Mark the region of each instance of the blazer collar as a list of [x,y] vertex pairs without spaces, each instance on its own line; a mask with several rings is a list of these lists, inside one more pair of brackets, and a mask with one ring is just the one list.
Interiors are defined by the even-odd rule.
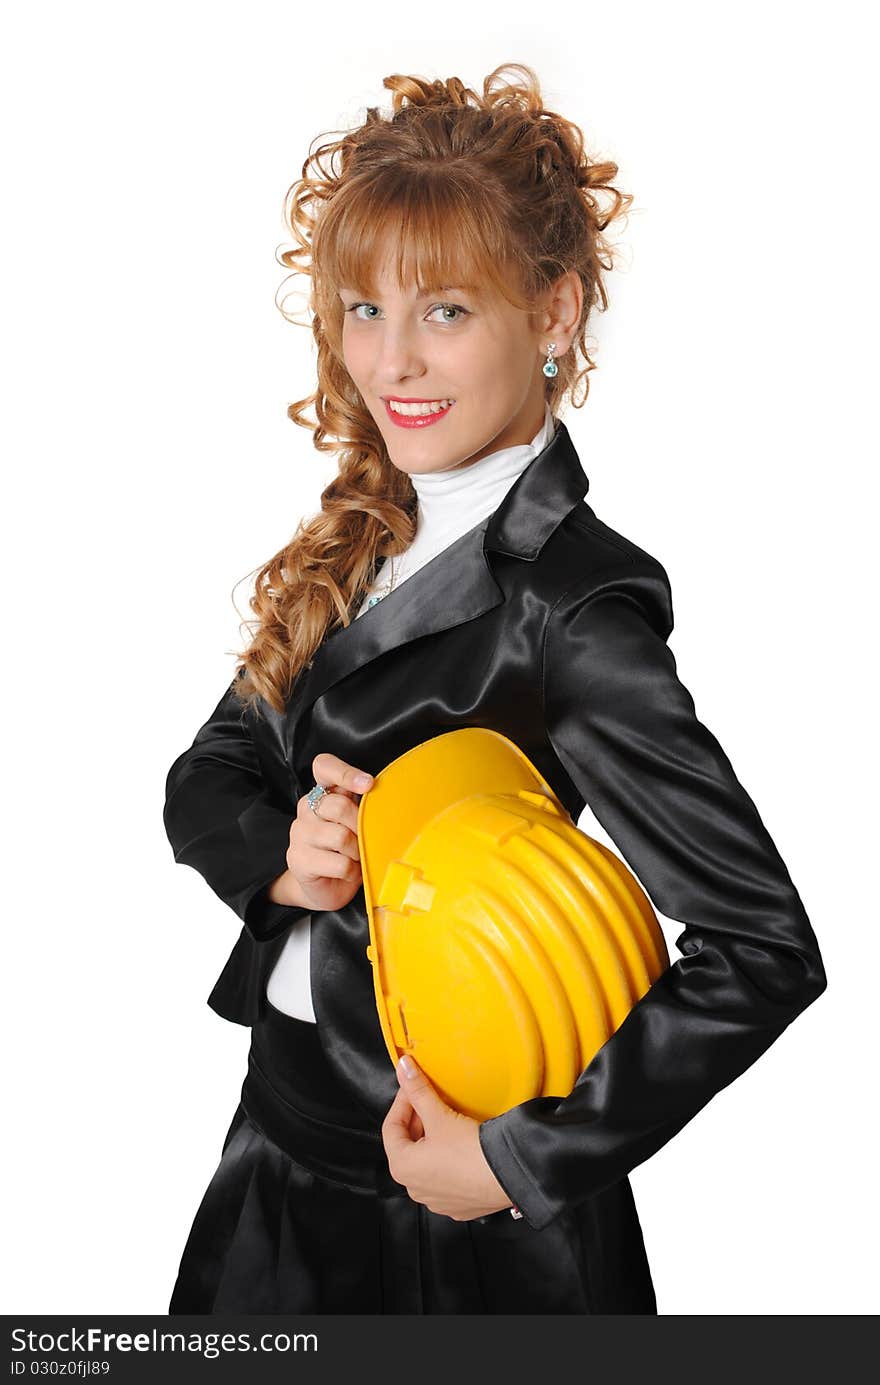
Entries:
[[589,484],[566,426],[559,420],[553,438],[517,478],[494,513],[458,538],[365,613],[327,636],[297,681],[288,703],[285,740],[289,761],[292,765],[298,731],[310,706],[340,680],[386,652],[414,640],[474,619],[500,603],[505,596],[493,573],[487,554],[495,552],[532,562],[561,521],[585,497]]
[[537,557],[545,543],[561,521],[580,501],[588,491],[589,484],[566,426],[558,420],[553,438],[522,472],[488,521],[484,549],[505,553],[531,561]]

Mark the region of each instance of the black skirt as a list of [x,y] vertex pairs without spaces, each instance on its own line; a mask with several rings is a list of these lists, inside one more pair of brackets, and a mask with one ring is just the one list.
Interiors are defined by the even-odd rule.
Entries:
[[217,1169],[200,1204],[185,1246],[169,1308],[169,1314],[285,1314],[308,1313],[416,1314],[533,1314],[657,1313],[656,1300],[628,1179],[577,1205],[537,1232],[506,1209],[480,1220],[462,1222],[428,1211],[391,1178],[379,1127],[340,1087],[323,1054],[317,1025],[285,1015],[266,1002],[264,1015],[253,1028],[248,1070]]

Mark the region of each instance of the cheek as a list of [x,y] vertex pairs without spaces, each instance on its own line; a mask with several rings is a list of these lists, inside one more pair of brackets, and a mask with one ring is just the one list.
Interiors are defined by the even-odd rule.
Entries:
[[442,361],[438,360],[436,377],[446,383],[451,393],[459,397],[465,397],[479,401],[498,376],[498,357],[497,346],[490,349],[476,341],[469,341],[451,346],[444,354]]
[[455,379],[461,386],[460,395],[471,402],[481,414],[489,414],[494,420],[497,413],[504,415],[512,411],[522,392],[523,365],[508,344],[493,340],[479,349],[463,353],[456,365]]
[[342,350],[343,362],[347,371],[356,384],[360,384],[365,378],[366,356],[363,343],[358,341],[358,333],[343,330],[342,341]]

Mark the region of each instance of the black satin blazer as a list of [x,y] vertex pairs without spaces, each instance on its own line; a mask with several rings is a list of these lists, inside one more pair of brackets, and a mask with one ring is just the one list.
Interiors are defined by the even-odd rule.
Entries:
[[[283,716],[264,703],[245,714],[229,689],[168,774],[164,823],[176,860],[195,868],[244,925],[207,1003],[222,1017],[251,1026],[263,1007],[266,981],[292,921],[308,911],[268,902],[265,887],[283,871],[296,801],[313,785],[312,758],[326,750],[376,775],[389,762],[427,738],[464,726],[487,726],[508,736],[525,751],[577,821],[587,802],[661,913],[684,924],[676,959],[592,1060],[571,1093],[532,1099],[480,1125],[481,1148],[501,1185],[534,1228],[617,1181],[663,1145],[718,1092],[754,1062],[826,986],[822,959],[801,899],[755,807],[718,742],[699,719],[666,642],[674,625],[670,587],[661,563],[601,522],[584,499],[589,485],[565,424],[558,423],[554,437],[519,476],[497,509],[360,617],[330,633],[298,680]],[[311,936],[311,990],[326,1056],[353,1096],[381,1123],[399,1087],[380,1032],[368,957],[368,924],[362,887],[344,908],[315,915]]]

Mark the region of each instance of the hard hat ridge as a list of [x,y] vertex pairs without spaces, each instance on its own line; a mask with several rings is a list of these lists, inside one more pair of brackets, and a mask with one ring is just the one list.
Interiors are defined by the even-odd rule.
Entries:
[[649,900],[628,868],[608,849],[579,830],[551,788],[517,745],[496,731],[472,726],[437,736],[411,749],[383,769],[359,805],[358,830],[378,1017],[391,1061],[409,1051],[450,1106],[483,1121],[537,1095],[568,1096],[581,1072],[669,962],[663,936]]

